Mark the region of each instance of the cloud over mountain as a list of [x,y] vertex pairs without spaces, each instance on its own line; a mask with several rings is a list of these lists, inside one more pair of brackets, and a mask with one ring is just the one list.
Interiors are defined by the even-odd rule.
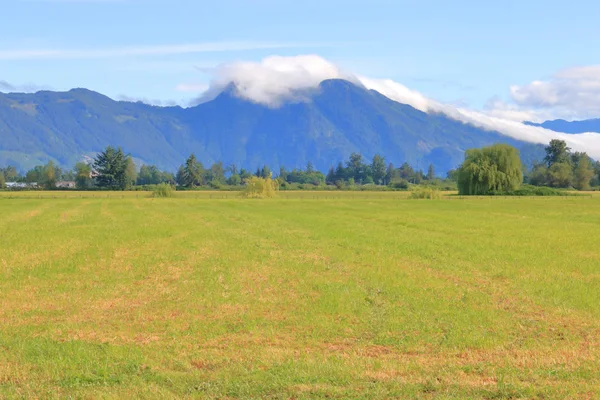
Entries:
[[[374,90],[395,101],[409,105],[421,111],[431,113],[443,113],[456,120],[489,130],[496,131],[513,138],[534,143],[546,144],[552,139],[565,140],[574,150],[587,152],[595,158],[600,158],[600,134],[592,133],[569,135],[523,124],[514,118],[532,116],[529,112],[523,111],[517,106],[501,104],[484,111],[474,111],[438,102],[393,80],[375,79],[351,74],[332,63],[316,55],[304,55],[292,57],[270,56],[259,62],[238,62],[223,64],[211,70],[206,70],[214,77],[209,89],[201,96],[199,103],[213,99],[229,85],[233,82],[235,96],[271,107],[277,108],[286,102],[297,102],[308,100],[307,91],[317,89],[321,82],[328,79],[345,79],[369,89]],[[539,108],[550,107],[567,107],[570,101],[577,103],[581,109],[600,114],[600,98],[596,92],[600,86],[599,68],[587,68],[566,70],[557,75],[553,81],[537,83],[511,89],[514,98],[518,105],[531,105]]]

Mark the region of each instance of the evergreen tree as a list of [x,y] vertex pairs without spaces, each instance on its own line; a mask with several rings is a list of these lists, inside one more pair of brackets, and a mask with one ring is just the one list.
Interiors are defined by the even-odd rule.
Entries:
[[267,179],[265,178],[270,178],[272,177],[272,173],[270,169],[267,165],[264,165],[260,171],[260,175],[258,176]]
[[312,163],[309,161],[307,164],[306,169],[306,173],[309,174],[313,173],[314,172],[314,168]]
[[127,168],[128,162],[126,157],[121,148],[115,149],[109,145],[105,150],[98,155],[95,159],[93,167],[97,175],[96,178],[97,185],[102,188],[117,190],[125,190],[127,187]]
[[427,180],[431,180],[435,179],[435,172],[433,164],[430,164],[428,169],[427,176],[426,175]]
[[4,173],[4,171],[0,171],[0,189],[5,189],[6,187],[6,183]]
[[191,154],[186,161],[185,165],[183,166],[182,185],[180,186],[190,187],[201,186],[203,183],[204,173],[204,169],[202,164],[196,158],[194,154]]
[[326,176],[326,184],[331,185],[332,185],[335,183],[336,179],[336,175],[334,167],[330,167],[328,172]]
[[347,179],[348,175],[347,171],[344,167],[342,163],[343,162],[339,162],[336,168],[335,173],[335,181],[343,181]]

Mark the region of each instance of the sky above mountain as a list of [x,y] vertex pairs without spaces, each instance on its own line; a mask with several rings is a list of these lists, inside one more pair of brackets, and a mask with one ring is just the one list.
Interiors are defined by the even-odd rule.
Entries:
[[484,111],[489,115],[517,120],[539,121],[552,118],[588,118],[600,116],[600,57],[595,50],[600,32],[596,19],[600,12],[600,3],[592,1],[508,0],[498,2],[422,0],[303,0],[232,0],[210,1],[180,0],[5,0],[2,5],[3,22],[0,29],[0,91],[34,91],[41,88],[63,90],[75,87],[86,87],[119,99],[137,99],[158,104],[187,104],[206,90],[222,71],[221,64],[231,65],[237,61],[258,62],[271,55],[292,56],[300,54],[316,54],[332,62],[342,70],[365,77],[390,79],[439,102]]

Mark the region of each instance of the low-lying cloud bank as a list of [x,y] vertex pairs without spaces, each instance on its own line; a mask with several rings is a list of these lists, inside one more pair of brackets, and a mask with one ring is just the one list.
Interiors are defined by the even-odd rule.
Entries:
[[[504,111],[498,107],[482,112],[459,108],[433,100],[394,81],[357,76],[342,70],[332,63],[316,55],[304,55],[306,56],[286,57],[274,56],[266,58],[260,62],[239,62],[221,65],[210,71],[214,77],[209,89],[200,97],[199,102],[207,101],[215,97],[231,83],[235,83],[235,94],[241,98],[276,108],[289,101],[304,101],[307,90],[317,88],[322,81],[329,79],[345,79],[376,91],[393,100],[413,107],[424,112],[441,112],[454,119],[486,129],[496,131],[513,138],[533,143],[547,144],[552,139],[565,140],[573,150],[586,152],[595,159],[600,159],[600,133],[586,133],[574,135],[559,133],[541,128],[529,126],[509,118],[528,115],[515,108],[506,107]],[[539,102],[544,92],[537,91],[538,87],[512,87],[513,97],[523,104]],[[574,81],[578,81],[573,70],[567,75]],[[558,105],[562,102],[551,96],[551,100]]]

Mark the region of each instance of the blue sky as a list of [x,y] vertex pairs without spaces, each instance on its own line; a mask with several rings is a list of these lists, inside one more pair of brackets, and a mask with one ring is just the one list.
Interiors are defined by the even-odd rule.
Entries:
[[[369,0],[217,0],[3,0],[0,10],[3,16],[0,26],[0,90],[31,90],[41,87],[56,90],[84,87],[99,91],[114,98],[129,98],[185,104],[210,82],[212,74],[205,69],[236,60],[257,61],[271,55],[317,54],[351,72],[371,77],[393,79],[436,100],[476,109],[493,108],[499,112],[540,112],[544,115],[600,116],[600,101],[590,107],[590,99],[598,99],[599,88],[591,89],[600,79],[600,54],[598,50],[600,1],[511,0],[486,1],[476,0]],[[574,80],[591,91],[574,107],[572,96],[579,96],[582,88],[563,94]]]

